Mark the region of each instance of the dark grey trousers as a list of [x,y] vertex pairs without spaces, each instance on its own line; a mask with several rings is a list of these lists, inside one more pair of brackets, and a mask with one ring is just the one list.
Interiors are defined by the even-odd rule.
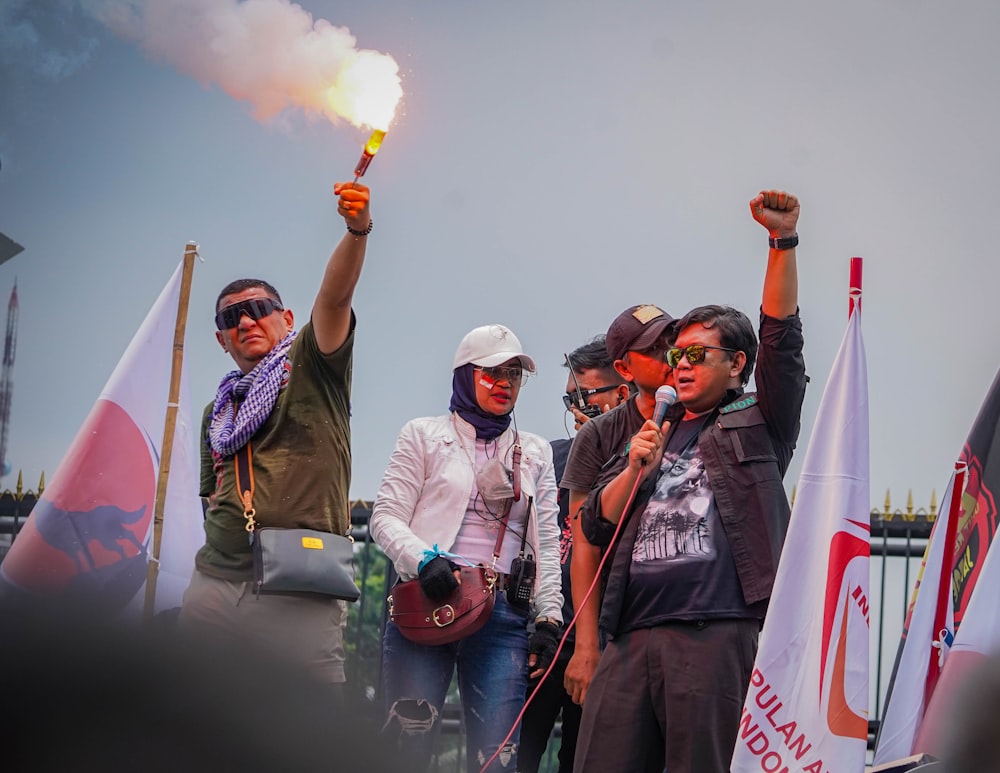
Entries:
[[672,623],[630,632],[608,642],[585,698],[573,773],[659,773],[665,769],[670,773],[728,773],[734,749],[740,716],[755,658],[760,625],[758,620],[717,620],[686,623]]

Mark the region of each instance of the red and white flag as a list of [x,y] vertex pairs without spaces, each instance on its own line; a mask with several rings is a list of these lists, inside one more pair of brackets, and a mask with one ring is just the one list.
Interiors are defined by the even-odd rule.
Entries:
[[868,724],[869,607],[868,595],[870,546],[869,499],[869,422],[866,360],[861,329],[861,313],[856,303],[824,391],[802,468],[795,501],[747,697],[744,704],[731,770],[737,773],[789,770],[823,773],[827,771],[862,771],[865,764]]
[[[991,547],[1000,522],[995,492],[1000,494],[1000,371],[998,371],[968,436],[942,502],[951,503],[942,512],[933,530],[905,624],[876,747],[874,762],[880,764],[900,760],[916,754],[939,752],[940,737],[936,734],[963,675],[991,648],[1000,644],[1000,622],[997,618],[995,596],[1000,578],[1000,561]],[[985,587],[975,607],[976,588]],[[934,616],[947,622],[944,626],[933,623]],[[932,672],[934,666],[940,666],[939,678]],[[947,533],[952,539],[939,538]]]
[[1000,585],[1000,553],[994,548],[989,551],[981,569],[980,578],[970,597],[963,625],[958,630],[936,688],[923,715],[914,744],[914,749],[937,757],[941,756],[944,738],[942,731],[949,723],[948,717],[956,711],[959,694],[987,656],[1000,650],[1000,606],[997,602],[997,589]]
[[[957,507],[965,482],[965,465],[958,464],[942,500],[946,505],[935,522],[912,593],[876,742],[873,764],[881,765],[906,759],[917,752],[914,741],[928,702],[950,649],[954,636],[953,592],[951,581],[951,560],[956,521],[961,514]],[[957,483],[958,497],[954,494]]]
[[[181,262],[136,333],[0,566],[0,582],[6,591],[31,595],[85,597],[112,613],[141,605],[150,556],[154,509],[170,387],[170,376],[183,266]],[[190,435],[177,431],[174,442],[186,444],[173,457],[171,480],[173,514],[165,515],[165,523],[174,519],[186,521],[179,528],[195,529],[201,535],[202,521],[195,467],[184,469],[194,458]],[[184,389],[178,409],[178,426],[190,426],[187,393]],[[181,564],[187,561],[189,576],[194,558],[177,556],[171,550],[171,571],[184,571]],[[162,604],[171,603],[172,591],[168,590]]]
[[930,697],[914,742],[915,750],[940,757],[943,739],[941,733],[949,715],[954,711],[958,694],[966,681],[986,656],[1000,649],[1000,607],[995,599],[1000,583],[1000,559],[994,538],[997,531],[998,511],[994,494],[1000,487],[1000,452],[992,453],[1000,440],[1000,372],[998,372],[978,415],[963,451],[962,458],[968,469],[968,480],[963,493],[961,510],[953,548],[952,577],[956,587],[954,591],[956,631],[950,654],[945,662],[936,688]]

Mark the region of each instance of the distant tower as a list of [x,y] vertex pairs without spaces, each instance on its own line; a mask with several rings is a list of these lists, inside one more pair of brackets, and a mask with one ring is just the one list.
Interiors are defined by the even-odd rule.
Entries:
[[7,474],[10,468],[7,458],[7,450],[10,412],[13,389],[13,374],[17,337],[18,303],[16,280],[9,300],[6,331],[2,367],[0,371],[0,476]]

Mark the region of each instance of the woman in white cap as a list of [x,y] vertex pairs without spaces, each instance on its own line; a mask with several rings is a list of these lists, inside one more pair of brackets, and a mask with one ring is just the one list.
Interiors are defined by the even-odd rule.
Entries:
[[[426,771],[433,752],[436,727],[456,665],[464,713],[469,771],[515,771],[518,732],[511,733],[523,705],[528,679],[542,676],[556,651],[562,626],[557,491],[549,442],[517,428],[513,413],[523,379],[536,368],[511,329],[497,324],[475,328],[460,341],[454,360],[450,412],[444,416],[414,419],[402,428],[374,503],[370,524],[371,536],[392,561],[401,580],[417,579],[425,596],[435,603],[450,598],[458,586],[458,567],[479,564],[495,568],[499,576],[494,608],[484,628],[456,641],[430,646],[408,640],[394,623],[387,621],[383,644],[383,676],[388,733],[397,738],[401,769]],[[535,581],[520,580],[517,571],[520,553],[534,560]],[[497,560],[493,559],[506,511],[506,525]]]

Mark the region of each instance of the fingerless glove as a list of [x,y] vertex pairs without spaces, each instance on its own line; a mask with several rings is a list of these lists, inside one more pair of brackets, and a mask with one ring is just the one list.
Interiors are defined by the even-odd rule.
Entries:
[[536,661],[532,670],[548,668],[554,657],[560,640],[561,628],[553,623],[549,622],[540,622],[535,624],[535,631],[529,636],[529,655],[536,654]]
[[458,588],[459,584],[453,573],[455,565],[439,555],[427,562],[418,572],[418,578],[422,591],[431,601],[438,602],[447,598],[454,590]]

